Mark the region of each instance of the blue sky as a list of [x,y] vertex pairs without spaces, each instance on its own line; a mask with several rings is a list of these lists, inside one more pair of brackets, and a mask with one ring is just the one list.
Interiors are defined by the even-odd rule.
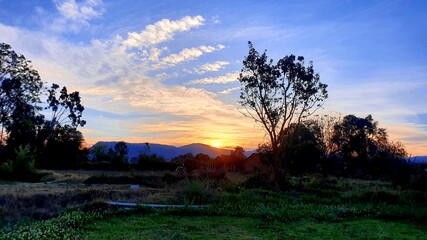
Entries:
[[32,61],[44,81],[64,85],[81,93],[86,109],[84,114],[88,124],[81,130],[89,144],[101,140],[124,140],[130,142],[153,142],[180,145],[196,142],[226,146],[239,145],[254,149],[259,143],[267,140],[261,128],[240,113],[238,104],[239,84],[236,78],[248,49],[246,41],[252,41],[257,51],[267,50],[268,55],[275,60],[290,54],[301,55],[314,62],[315,71],[319,73],[323,82],[328,84],[329,95],[323,113],[355,114],[360,117],[370,114],[387,129],[392,140],[402,141],[412,155],[427,155],[427,2],[422,1],[170,1],[42,0],[24,1],[0,0],[0,42],[5,42]]

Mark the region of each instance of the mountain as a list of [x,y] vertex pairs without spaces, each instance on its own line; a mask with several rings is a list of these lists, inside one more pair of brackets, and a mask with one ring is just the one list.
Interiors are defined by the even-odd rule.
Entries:
[[[172,146],[168,145],[149,143],[131,143],[126,143],[128,150],[128,155],[129,159],[136,157],[141,153],[150,154],[155,154],[162,157],[168,161],[180,155],[190,153],[194,155],[201,153],[206,154],[213,158],[222,155],[229,155],[232,150],[223,149],[212,147],[208,145],[199,143],[195,143],[179,147]],[[105,145],[109,149],[114,149],[114,147],[117,142],[108,142],[100,141],[94,145]]]
[[427,156],[416,156],[408,158],[407,159],[408,161],[414,163],[427,163]]

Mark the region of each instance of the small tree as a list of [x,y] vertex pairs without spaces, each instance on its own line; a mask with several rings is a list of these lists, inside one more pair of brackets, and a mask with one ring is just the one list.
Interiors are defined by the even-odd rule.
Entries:
[[81,99],[78,91],[72,92],[70,94],[65,86],[59,91],[59,96],[57,96],[57,92],[60,87],[56,84],[52,84],[51,88],[48,91],[48,97],[47,101],[48,105],[46,109],[50,108],[52,111],[52,116],[49,122],[52,128],[59,126],[69,125],[75,128],[79,126],[83,127],[86,123],[86,121],[82,119],[82,114],[84,110],[84,107],[81,103]]
[[255,50],[251,42],[249,42],[249,54],[245,57],[239,80],[241,84],[240,104],[246,109],[245,115],[253,119],[262,126],[269,136],[270,142],[274,155],[274,164],[276,184],[278,186],[278,177],[282,168],[281,159],[283,155],[283,137],[291,123],[300,123],[300,121],[313,113],[320,108],[327,97],[327,85],[320,82],[320,75],[314,72],[312,61],[305,68],[304,64],[304,57],[300,56],[297,58],[293,55],[286,56],[281,59],[275,64],[267,56],[266,51],[261,55]]
[[124,141],[120,141],[115,144],[114,149],[117,155],[124,159],[128,154],[128,149],[127,145]]
[[240,146],[236,146],[230,153],[230,160],[234,163],[238,170],[242,170],[243,168],[244,161],[246,158],[245,154],[245,150],[241,147]]

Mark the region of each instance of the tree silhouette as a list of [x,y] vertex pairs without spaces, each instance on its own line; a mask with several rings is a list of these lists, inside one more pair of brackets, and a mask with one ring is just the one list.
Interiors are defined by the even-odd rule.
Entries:
[[82,119],[82,114],[84,110],[79,93],[76,91],[69,94],[65,85],[59,92],[59,96],[57,96],[57,90],[59,89],[59,85],[53,83],[51,87],[48,91],[48,97],[47,101],[48,105],[45,109],[52,109],[52,117],[49,123],[51,126],[53,128],[58,126],[69,125],[75,128],[79,126],[83,127],[86,123],[86,121]]
[[4,135],[4,130],[6,130],[6,134],[19,129],[12,127],[15,121],[14,116],[21,116],[25,113],[19,113],[26,110],[31,109],[32,112],[37,113],[41,108],[37,104],[41,102],[39,97],[42,91],[43,83],[37,71],[32,68],[30,61],[26,60],[24,56],[13,51],[10,45],[4,43],[0,43],[0,122],[1,128],[0,143],[3,143]]
[[305,68],[304,64],[304,59],[301,55],[297,58],[293,55],[286,56],[282,58],[275,64],[267,56],[266,51],[261,55],[255,50],[251,42],[249,42],[249,54],[245,57],[239,80],[241,84],[240,104],[246,109],[245,115],[253,119],[262,126],[269,136],[271,147],[274,153],[274,164],[276,181],[281,169],[281,158],[283,155],[283,137],[291,123],[300,123],[302,119],[310,115],[319,108],[327,97],[327,85],[320,82],[320,75],[314,72],[312,61]]
[[398,142],[389,142],[386,129],[378,127],[378,122],[374,121],[371,114],[364,118],[360,118],[353,115],[347,115],[339,122],[335,124],[332,140],[335,151],[334,153],[339,155],[344,164],[348,174],[360,176],[368,174],[378,177],[388,175],[389,178],[392,175],[396,175],[404,161],[407,154],[403,146]]

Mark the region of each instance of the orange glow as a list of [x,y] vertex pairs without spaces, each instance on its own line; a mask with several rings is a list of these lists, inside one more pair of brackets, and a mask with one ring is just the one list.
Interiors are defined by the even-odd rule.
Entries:
[[223,145],[221,141],[219,140],[215,140],[212,142],[212,146],[216,148],[219,148]]

